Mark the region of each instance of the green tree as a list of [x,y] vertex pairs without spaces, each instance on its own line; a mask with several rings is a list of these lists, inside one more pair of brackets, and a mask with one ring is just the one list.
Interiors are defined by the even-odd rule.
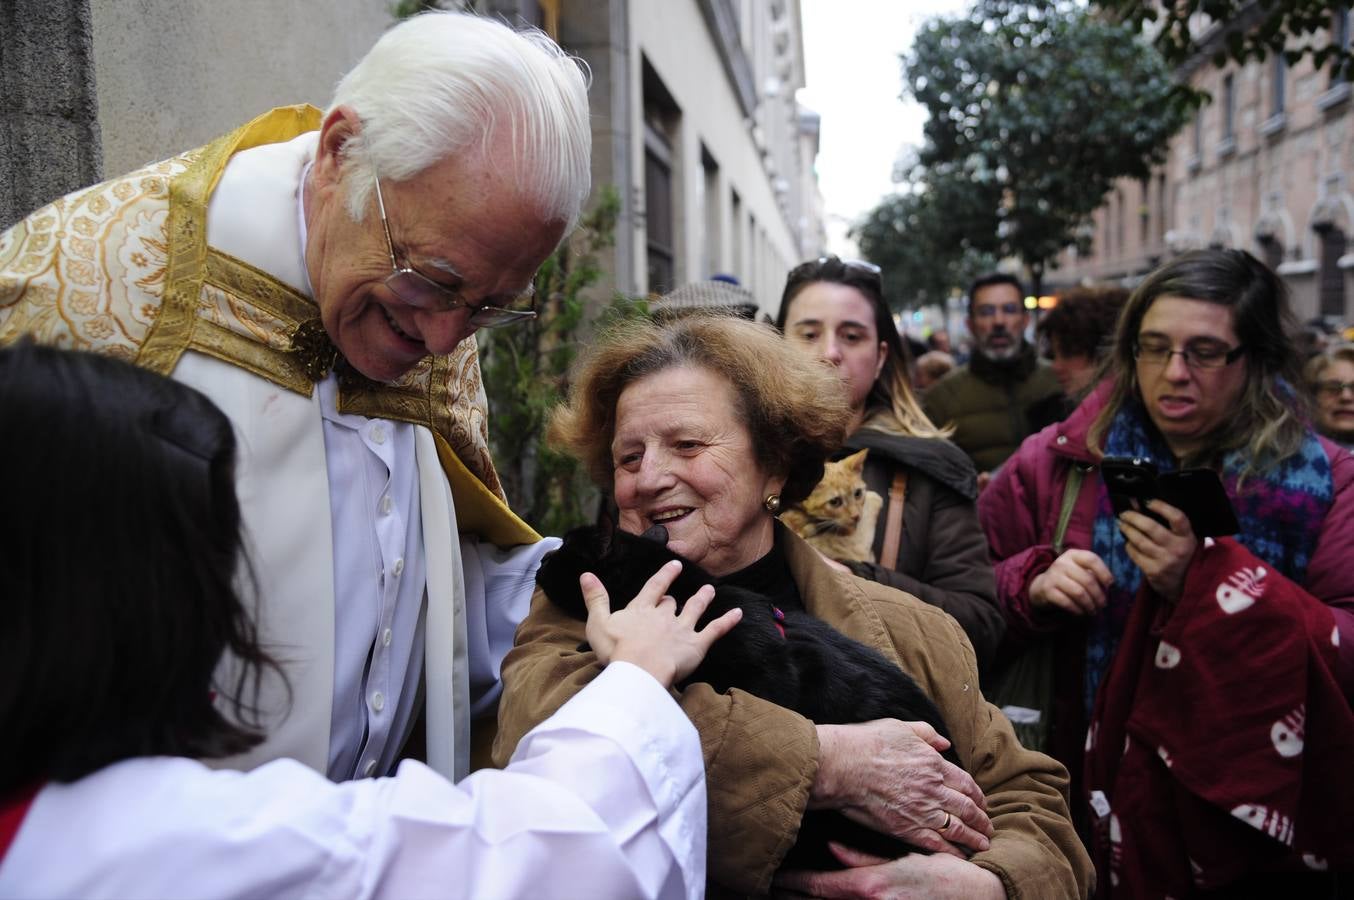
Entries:
[[596,205],[585,215],[573,237],[542,264],[533,284],[540,302],[538,318],[523,324],[478,332],[481,369],[490,410],[490,449],[511,508],[543,534],[560,534],[591,519],[591,511],[585,508],[585,498],[593,495],[591,485],[577,461],[546,446],[543,435],[550,411],[563,397],[568,372],[583,338],[616,318],[647,313],[646,303],[616,295],[600,314],[588,320],[585,291],[604,277],[598,255],[612,246],[621,203],[614,186],[601,189]]
[[[1241,64],[1253,59],[1262,60],[1272,53],[1283,53],[1289,65],[1297,64],[1304,56],[1311,55],[1317,68],[1330,65],[1333,74],[1342,69],[1345,78],[1354,78],[1354,53],[1331,35],[1334,14],[1340,10],[1348,11],[1351,3],[1320,0],[1172,0],[1091,0],[1093,6],[1099,7],[1136,29],[1154,34],[1153,45],[1171,65],[1184,65],[1200,55],[1207,55],[1217,67],[1231,60]],[[1197,17],[1202,15],[1212,26],[1199,29]]]
[[[954,183],[934,176],[930,185],[910,184],[907,191],[886,198],[850,231],[864,256],[881,267],[886,299],[894,310],[913,309],[929,305],[942,306],[953,291],[996,265],[994,256],[975,247],[961,223],[971,230],[996,231],[999,196],[973,189],[969,182]],[[987,221],[979,228],[974,226],[985,217]]]
[[933,19],[923,26],[903,64],[905,87],[930,112],[912,180],[932,195],[946,228],[963,235],[973,250],[1018,258],[1028,268],[1036,291],[1041,288],[1044,270],[1064,248],[1076,244],[1079,231],[1119,177],[1145,178],[1165,158],[1168,142],[1189,118],[1191,99],[1175,91],[1171,72],[1158,53],[1139,39],[1132,25],[1110,21],[1069,0],[979,0],[966,16]]

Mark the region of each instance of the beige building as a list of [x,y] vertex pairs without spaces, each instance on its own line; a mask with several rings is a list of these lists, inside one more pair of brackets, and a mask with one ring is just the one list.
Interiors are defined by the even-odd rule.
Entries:
[[[1323,314],[1354,322],[1354,203],[1354,117],[1350,83],[1315,69],[1309,57],[1290,67],[1280,57],[1220,68],[1211,65],[1207,49],[1185,73],[1192,85],[1209,93],[1212,99],[1172,141],[1167,162],[1145,182],[1126,180],[1115,186],[1093,218],[1090,253],[1067,252],[1048,279],[1054,286],[1083,281],[1117,281],[1130,285],[1176,253],[1203,247],[1245,248],[1274,267],[1288,282],[1300,320]],[[1328,39],[1350,45],[1350,12],[1334,12]]]
[[585,58],[593,71],[594,183],[621,186],[621,225],[613,261],[616,289],[630,295],[653,294],[719,274],[733,275],[754,294],[762,312],[774,315],[788,268],[824,248],[822,204],[813,167],[818,147],[818,116],[796,104],[795,91],[805,83],[799,0],[622,0],[544,3],[510,1],[499,5],[553,32],[565,47]]

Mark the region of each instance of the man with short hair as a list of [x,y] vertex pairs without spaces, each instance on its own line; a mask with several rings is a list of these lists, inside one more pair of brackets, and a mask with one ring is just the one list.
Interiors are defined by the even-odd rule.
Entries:
[[973,337],[972,355],[967,365],[961,366],[930,387],[922,398],[925,411],[937,425],[952,425],[955,429],[952,440],[970,456],[981,477],[999,467],[1032,431],[1027,410],[1033,404],[1059,392],[1058,383],[1048,365],[1038,359],[1035,347],[1024,338],[1029,318],[1020,281],[1010,274],[994,273],[977,278],[969,289],[968,327]]
[[[262,680],[258,701],[268,741],[227,765],[245,769],[278,757],[293,757],[335,780],[389,774],[402,756],[415,755],[454,780],[470,769],[470,718],[494,713],[500,663],[526,610],[539,558],[552,547],[508,509],[487,448],[487,409],[473,334],[479,328],[513,324],[536,315],[530,293],[535,272],[571,229],[590,190],[590,125],[585,71],[546,36],[470,15],[433,11],[391,28],[341,81],[326,113],[304,105],[272,110],[209,145],[65,197],[0,234],[0,345],[24,339],[118,356],[196,387],[221,407],[238,431],[236,477],[257,594],[261,644],[282,663],[287,677]],[[667,856],[689,870],[703,854],[704,820],[672,827]],[[640,818],[671,814],[662,802],[641,798]]]

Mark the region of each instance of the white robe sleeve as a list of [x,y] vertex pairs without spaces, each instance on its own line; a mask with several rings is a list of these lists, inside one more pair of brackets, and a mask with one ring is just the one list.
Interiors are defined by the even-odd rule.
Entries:
[[0,868],[0,897],[120,897],[421,898],[698,898],[704,895],[706,794],[698,734],[665,689],[638,668],[617,662],[524,738],[508,770],[483,770],[454,785],[420,763],[406,760],[392,778],[333,783],[292,760],[279,760],[247,773],[211,770],[191,759],[143,758],[117,763],[70,785],[49,785],[40,792]]

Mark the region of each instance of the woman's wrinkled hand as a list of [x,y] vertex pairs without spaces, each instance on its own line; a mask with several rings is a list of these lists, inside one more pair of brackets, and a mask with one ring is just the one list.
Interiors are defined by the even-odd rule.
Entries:
[[1113,580],[1109,569],[1096,553],[1087,550],[1069,549],[1056,558],[1049,568],[1031,580],[1028,594],[1031,606],[1036,609],[1054,608],[1077,615],[1091,615],[1103,608],[1107,601],[1107,591]]
[[1159,595],[1170,601],[1178,600],[1183,589],[1185,577],[1199,543],[1192,531],[1188,518],[1184,512],[1160,500],[1154,499],[1147,503],[1147,508],[1166,520],[1165,526],[1142,512],[1126,511],[1119,516],[1119,527],[1126,540],[1126,550],[1131,560],[1139,567],[1148,583]]
[[811,790],[809,807],[838,809],[847,816],[878,831],[897,837],[916,847],[966,858],[969,852],[987,850],[993,827],[985,811],[986,797],[970,775],[939,755],[950,743],[926,723],[883,719],[860,724],[816,726],[820,744],[818,770]]
[[829,848],[846,869],[830,872],[788,871],[778,873],[773,882],[773,896],[780,898],[819,897],[859,900],[903,900],[907,898],[931,898],[961,900],[1002,900],[1007,896],[1002,882],[995,874],[970,862],[943,854],[929,855],[913,854],[894,860],[871,856],[831,842]]
[[665,593],[681,570],[681,564],[674,560],[662,566],[625,608],[612,613],[606,589],[592,572],[580,575],[580,585],[588,611],[585,635],[603,666],[615,661],[629,662],[645,670],[666,687],[686,677],[699,665],[714,642],[726,634],[741,620],[742,611],[735,608],[709,623],[699,632],[694,628],[715,595],[714,588],[706,584],[690,597],[679,614],[675,599]]

